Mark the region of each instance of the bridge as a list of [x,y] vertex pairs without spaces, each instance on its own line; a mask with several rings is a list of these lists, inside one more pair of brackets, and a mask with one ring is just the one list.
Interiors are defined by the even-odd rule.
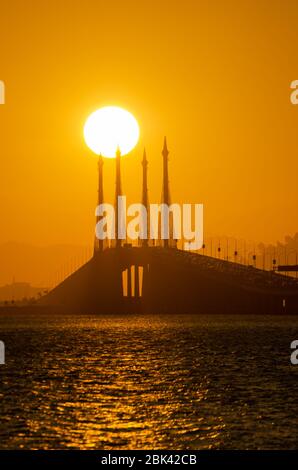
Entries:
[[40,300],[38,304],[50,307],[52,312],[100,314],[111,313],[115,314],[148,313],[186,314],[190,313],[227,314],[239,313],[294,314],[298,312],[298,287],[295,279],[272,272],[264,271],[251,266],[247,266],[173,248],[153,247],[138,247],[124,246],[120,248],[110,248],[97,253],[85,264]]
[[[199,313],[223,314],[242,313],[298,314],[298,286],[295,279],[275,273],[236,263],[178,249],[172,232],[168,240],[158,240],[157,246],[150,246],[149,240],[141,240],[139,246],[132,246],[118,239],[108,246],[104,240],[95,239],[93,257],[86,263],[38,301],[38,305],[55,312],[88,314],[157,313],[178,314]],[[163,160],[163,174],[162,203],[170,205],[170,195],[168,173],[168,153],[166,138],[162,152]],[[142,203],[148,210],[147,165],[146,151],[142,162],[143,170],[143,180]],[[98,167],[98,205],[103,203],[103,163],[100,156]],[[116,156],[116,202],[121,193],[120,151]],[[119,219],[118,209],[116,204],[116,224]]]

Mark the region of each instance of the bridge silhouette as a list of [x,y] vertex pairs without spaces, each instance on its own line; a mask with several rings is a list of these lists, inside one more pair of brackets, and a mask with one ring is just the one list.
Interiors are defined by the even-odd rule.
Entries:
[[293,314],[298,313],[298,290],[296,281],[289,277],[224,260],[172,248],[156,247],[140,247],[124,246],[120,248],[109,248],[96,254],[85,264],[37,302],[54,312],[90,314],[97,313],[153,313],[182,314],[193,313],[232,314],[236,313]]
[[[37,302],[38,306],[54,312],[89,314],[97,313],[126,314],[132,313],[181,314],[195,313],[230,314],[239,313],[294,314],[298,313],[298,286],[296,280],[283,275],[230,261],[178,249],[172,232],[167,240],[157,240],[156,246],[150,246],[150,240],[140,240],[140,246],[133,246],[117,238],[108,248],[106,241],[95,238],[93,257]],[[163,160],[163,176],[162,203],[170,205],[170,194],[168,172],[168,149],[165,138],[162,152]],[[149,205],[147,182],[147,158],[145,150],[142,163],[143,169],[143,181],[142,202],[148,213]],[[98,173],[98,204],[103,203],[103,161],[99,156]],[[121,194],[120,150],[116,155],[116,202]],[[116,225],[120,219],[116,204]]]

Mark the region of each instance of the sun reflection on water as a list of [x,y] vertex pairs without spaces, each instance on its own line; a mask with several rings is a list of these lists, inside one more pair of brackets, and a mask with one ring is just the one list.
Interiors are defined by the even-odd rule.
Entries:
[[[265,426],[264,411],[267,397],[263,392],[266,376],[258,370],[260,361],[250,362],[244,370],[240,365],[247,357],[247,350],[260,355],[264,349],[264,334],[258,339],[259,325],[255,329],[248,324],[213,320],[188,317],[130,317],[126,318],[68,317],[7,319],[2,325],[1,335],[6,337],[7,351],[11,351],[9,368],[1,369],[2,387],[1,413],[4,424],[1,431],[1,447],[8,448],[57,449],[61,448],[86,449],[204,449],[231,447],[238,438],[240,425],[249,433],[255,432],[256,422]],[[254,402],[256,392],[261,403]],[[245,439],[246,447],[254,440]],[[272,385],[268,377],[267,388]],[[244,352],[243,343],[248,348]]]

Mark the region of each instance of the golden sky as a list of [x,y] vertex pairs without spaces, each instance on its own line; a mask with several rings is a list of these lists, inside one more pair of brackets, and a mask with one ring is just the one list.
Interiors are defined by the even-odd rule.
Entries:
[[[146,146],[149,163],[150,202],[159,202],[161,194],[161,152],[163,136],[167,134],[170,151],[170,178],[172,202],[205,203],[205,235],[226,235],[258,241],[273,242],[297,231],[298,187],[298,107],[290,103],[290,83],[298,77],[298,4],[296,0],[260,1],[136,0],[116,1],[88,0],[2,0],[0,8],[0,78],[6,84],[6,105],[0,106],[1,242],[12,240],[42,245],[57,243],[86,244],[93,241],[97,183],[96,160],[84,143],[82,130],[86,117],[97,108],[110,104],[124,107],[134,114],[140,124],[141,138],[138,147],[122,161],[123,191],[131,202],[139,202],[141,195],[141,150]],[[106,199],[112,203],[114,192],[114,161],[106,160],[104,167]]]

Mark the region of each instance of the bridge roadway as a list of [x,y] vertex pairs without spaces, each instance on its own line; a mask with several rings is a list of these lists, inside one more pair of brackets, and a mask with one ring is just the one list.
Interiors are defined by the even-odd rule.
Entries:
[[[171,248],[167,249],[159,247],[136,247],[126,246],[119,248],[112,248],[96,253],[93,258],[66,279],[40,300],[40,304],[54,307],[58,310],[83,313],[132,313],[136,312],[153,313],[248,313],[298,314],[298,287],[296,279],[232,262]],[[123,282],[123,272],[126,272],[126,294]],[[127,286],[132,295],[127,295]],[[137,286],[133,293],[132,285]],[[128,280],[128,272],[132,274]]]

